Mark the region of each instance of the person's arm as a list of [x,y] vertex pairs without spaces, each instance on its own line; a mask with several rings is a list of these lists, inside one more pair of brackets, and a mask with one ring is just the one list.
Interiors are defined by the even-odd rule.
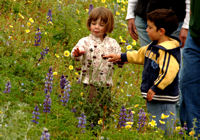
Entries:
[[128,6],[127,11],[126,20],[128,20],[128,27],[129,33],[133,39],[137,40],[138,38],[137,32],[135,24],[135,19],[134,10],[138,0],[128,0]]
[[71,53],[71,57],[74,58],[79,59],[79,60],[83,57],[81,57],[85,52],[84,46],[83,42],[84,42],[82,38],[80,41],[79,39],[79,41],[72,50]]
[[179,37],[182,43],[182,46],[180,47],[184,47],[185,42],[187,37],[189,27],[190,13],[190,0],[185,0],[186,6],[186,13],[185,18],[183,23],[182,28],[180,31]]

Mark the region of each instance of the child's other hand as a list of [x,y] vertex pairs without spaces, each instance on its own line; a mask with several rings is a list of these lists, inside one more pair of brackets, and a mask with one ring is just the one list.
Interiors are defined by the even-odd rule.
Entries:
[[114,62],[121,61],[121,55],[117,54],[109,54],[102,57],[105,58],[109,58],[108,61],[110,62]]
[[156,93],[151,89],[149,89],[147,95],[147,100],[150,101],[154,98],[153,97]]
[[72,53],[74,57],[78,57],[84,54],[86,52],[84,51],[79,50],[79,48],[76,48],[73,53]]

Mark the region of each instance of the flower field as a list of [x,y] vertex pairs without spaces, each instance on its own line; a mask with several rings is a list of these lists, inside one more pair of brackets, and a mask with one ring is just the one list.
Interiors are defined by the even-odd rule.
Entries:
[[[148,119],[150,115],[146,112],[146,102],[140,94],[140,87],[142,70],[142,66],[131,64],[126,64],[121,68],[114,66],[113,85],[109,95],[112,100],[109,107],[110,115],[107,119],[106,114],[109,111],[106,105],[102,106],[103,102],[108,102],[103,98],[94,104],[90,104],[87,99],[88,95],[84,86],[79,82],[81,63],[71,58],[71,50],[81,38],[90,35],[86,23],[91,6],[96,7],[103,6],[112,10],[115,20],[115,24],[114,31],[109,36],[115,39],[120,44],[122,52],[132,50],[136,50],[140,47],[139,42],[134,41],[130,36],[127,29],[127,22],[125,19],[128,2],[128,0],[1,0],[0,3],[0,99],[0,140],[49,140],[62,140],[66,139],[79,140],[97,139],[104,140],[125,140],[132,139],[137,140],[184,139],[193,139],[193,137],[186,136],[184,128],[176,125],[173,136],[165,136],[163,131],[156,128],[156,121]],[[97,124],[93,125],[89,123],[88,118],[96,117],[95,108],[101,107],[104,108],[99,111],[100,116]],[[160,119],[161,124],[166,125],[164,119],[169,116],[163,114]],[[87,108],[93,108],[88,114],[83,110]]]

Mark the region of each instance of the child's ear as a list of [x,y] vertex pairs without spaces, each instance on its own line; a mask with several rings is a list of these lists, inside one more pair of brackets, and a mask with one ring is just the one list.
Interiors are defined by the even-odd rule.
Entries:
[[159,30],[162,35],[165,35],[166,31],[164,28],[160,28]]

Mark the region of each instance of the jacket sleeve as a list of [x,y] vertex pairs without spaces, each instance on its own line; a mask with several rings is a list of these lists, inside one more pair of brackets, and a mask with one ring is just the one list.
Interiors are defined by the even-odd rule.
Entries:
[[134,50],[136,51],[129,51],[126,53],[127,59],[128,62],[131,63],[140,64],[144,64],[145,56],[146,51],[148,46],[143,46],[145,47],[141,47],[138,51]]
[[134,11],[136,5],[138,0],[128,0],[128,4],[127,11],[126,20],[133,18],[135,18]]
[[177,75],[179,71],[179,64],[175,58],[174,57],[174,56],[169,54],[169,53],[162,50],[159,50],[160,55],[158,59],[159,63],[158,61],[159,67],[160,69],[158,78],[154,81],[154,85],[151,89],[155,92],[159,91],[157,90],[159,89],[163,90],[164,89],[170,84],[173,82]]

